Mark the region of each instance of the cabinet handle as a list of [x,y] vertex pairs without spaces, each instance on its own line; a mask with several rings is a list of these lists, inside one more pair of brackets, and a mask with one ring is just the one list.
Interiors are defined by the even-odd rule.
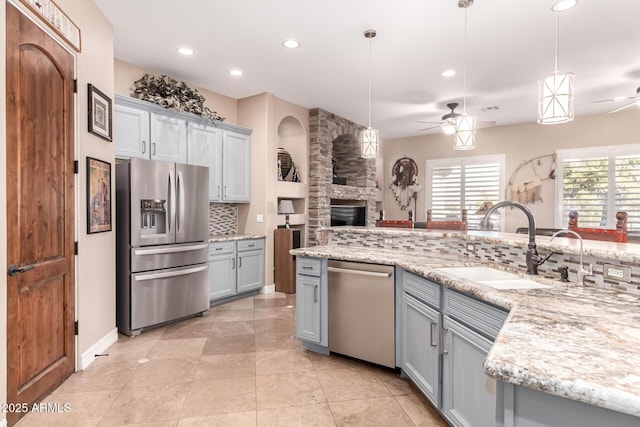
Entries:
[[314,268],[311,266],[302,266],[302,269],[307,270],[311,270]]
[[151,154],[155,156],[156,154],[156,143],[152,143],[152,147],[153,153]]
[[225,197],[226,199],[227,195],[227,187],[226,185],[222,188],[224,188],[224,192],[223,197]]
[[224,248],[220,247],[215,248],[216,251],[222,250]]
[[445,340],[447,331],[448,333],[448,328],[443,328],[442,331],[443,331],[442,336],[442,354],[447,356],[448,352],[445,347],[446,339]]
[[241,268],[242,266],[242,257],[238,257],[238,268]]
[[146,153],[146,141],[142,141],[142,153]]
[[314,288],[314,302],[318,303],[318,297],[317,293],[318,289],[318,285],[315,285]]
[[235,269],[235,258],[230,259],[232,260],[232,269]]
[[437,326],[437,323],[433,322],[431,322],[430,327],[430,344],[432,347],[436,347],[437,345],[436,341],[435,343],[433,338],[434,336],[434,327]]
[[253,247],[256,245],[254,244],[249,244],[248,247]]
[[220,187],[218,184],[217,188],[217,192],[216,197],[218,197],[219,199],[220,195]]

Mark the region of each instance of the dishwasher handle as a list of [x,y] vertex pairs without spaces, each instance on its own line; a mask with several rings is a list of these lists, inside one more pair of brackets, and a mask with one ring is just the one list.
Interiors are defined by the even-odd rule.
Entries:
[[388,278],[392,276],[392,272],[377,272],[362,270],[347,269],[343,268],[333,267],[327,267],[328,272],[341,273],[359,275],[373,277],[384,278]]

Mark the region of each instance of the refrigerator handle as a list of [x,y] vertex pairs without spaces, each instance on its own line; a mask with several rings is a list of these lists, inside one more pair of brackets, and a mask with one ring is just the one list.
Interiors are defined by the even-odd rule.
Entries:
[[168,206],[169,210],[168,225],[168,230],[170,234],[172,231],[172,224],[175,224],[175,188],[173,176],[173,172],[170,171],[168,178],[168,191],[169,197]]
[[182,171],[178,171],[177,174],[177,207],[176,226],[177,228],[176,232],[180,233],[183,226],[185,205],[184,184],[184,180]]

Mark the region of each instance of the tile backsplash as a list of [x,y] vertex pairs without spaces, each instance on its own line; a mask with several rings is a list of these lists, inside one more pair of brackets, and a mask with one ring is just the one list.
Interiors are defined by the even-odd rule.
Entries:
[[209,210],[209,235],[232,235],[238,233],[238,209],[236,204],[220,203],[210,203]]

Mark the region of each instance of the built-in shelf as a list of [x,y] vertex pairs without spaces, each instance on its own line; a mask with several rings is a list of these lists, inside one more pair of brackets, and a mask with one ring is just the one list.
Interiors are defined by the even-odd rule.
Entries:
[[285,181],[277,181],[275,187],[275,193],[279,199],[292,198],[306,198],[308,190],[308,184],[306,183]]

